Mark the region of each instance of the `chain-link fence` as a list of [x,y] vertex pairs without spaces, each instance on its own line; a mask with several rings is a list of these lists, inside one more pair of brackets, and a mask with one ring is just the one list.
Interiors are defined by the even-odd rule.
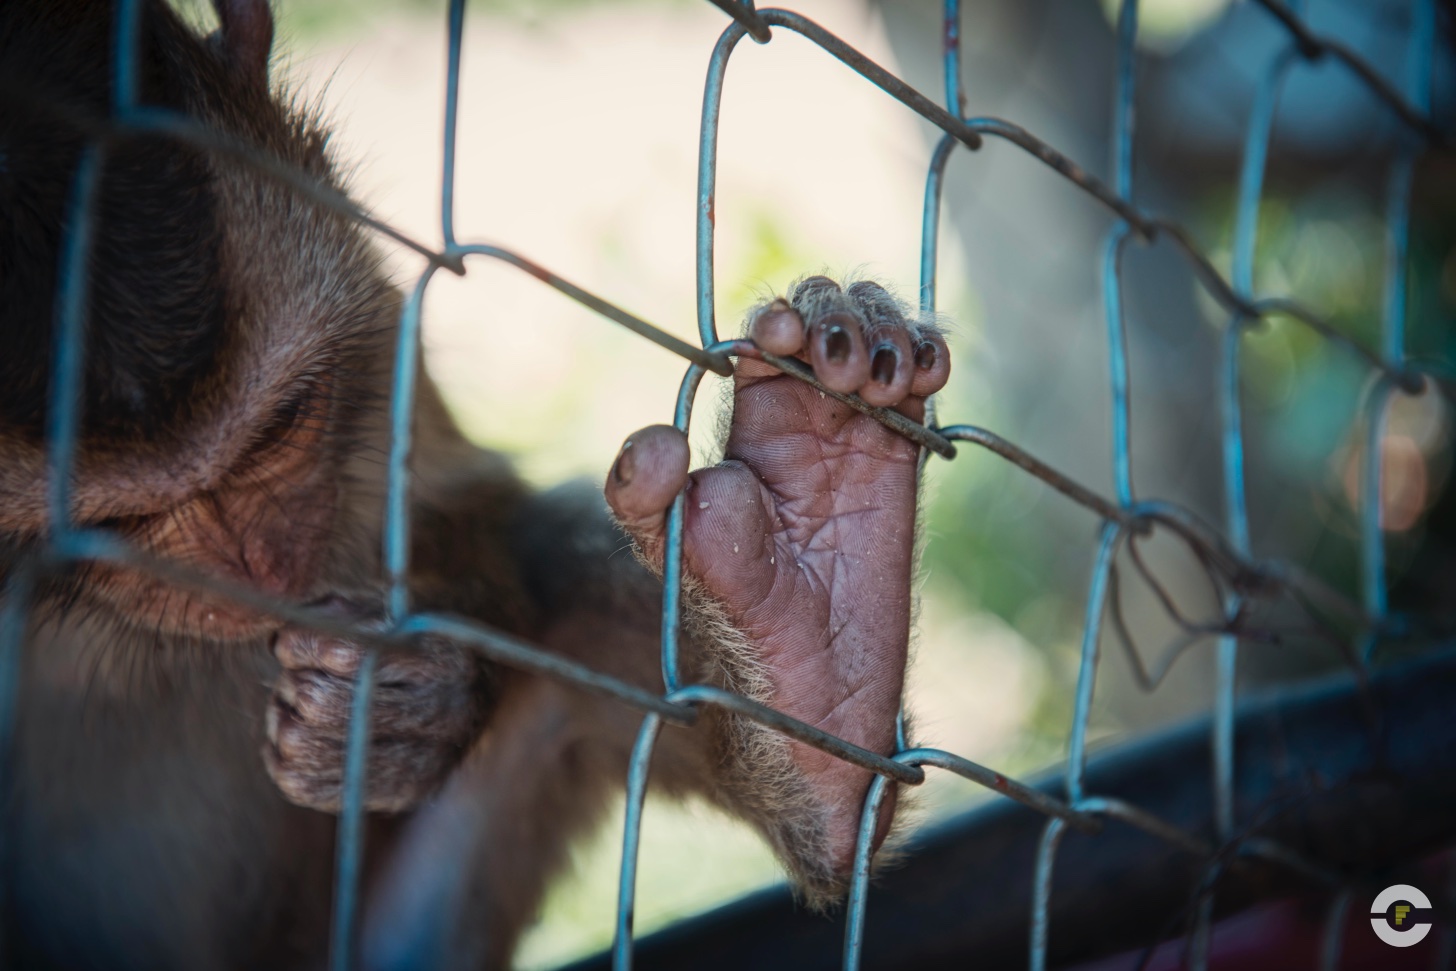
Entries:
[[[1256,606],[1276,600],[1293,606],[1362,681],[1382,640],[1422,634],[1420,620],[1388,610],[1381,488],[1385,414],[1394,396],[1450,390],[1441,373],[1407,356],[1407,258],[1413,173],[1421,152],[1450,144],[1430,112],[1436,0],[1413,0],[1405,79],[1387,80],[1353,49],[1310,30],[1299,3],[1256,0],[1287,31],[1288,43],[1264,68],[1244,138],[1229,278],[1221,274],[1188,230],[1143,208],[1134,180],[1138,4],[1123,0],[1118,18],[1110,185],[1012,121],[968,115],[960,75],[959,0],[945,0],[943,108],[820,26],[789,9],[756,9],[751,1],[713,0],[732,20],[711,54],[703,102],[696,237],[699,346],[691,346],[500,246],[458,241],[454,229],[456,119],[465,1],[450,2],[440,239],[421,243],[367,215],[341,195],[270,156],[183,116],[139,103],[137,55],[141,0],[119,0],[116,18],[112,132],[156,133],[255,168],[424,256],[427,262],[404,303],[394,364],[383,556],[389,589],[386,628],[359,629],[320,613],[208,578],[130,548],[108,532],[71,525],[71,472],[76,455],[85,348],[86,278],[106,139],[97,136],[82,154],[69,204],[47,422],[50,537],[45,549],[10,572],[0,624],[0,750],[8,773],[28,601],[40,575],[78,561],[113,562],[307,626],[378,646],[404,646],[425,633],[468,645],[494,661],[608,695],[645,713],[630,764],[614,955],[616,968],[631,966],[638,839],[654,746],[664,723],[691,724],[703,706],[718,706],[876,773],[862,816],[844,946],[844,967],[858,968],[864,946],[873,824],[889,783],[919,784],[930,768],[956,773],[1046,816],[1032,879],[1030,966],[1046,968],[1057,851],[1068,828],[1096,835],[1108,820],[1119,820],[1217,867],[1235,853],[1313,874],[1339,888],[1341,877],[1268,840],[1243,838],[1234,798],[1236,672],[1241,639],[1262,637]],[[685,432],[704,373],[730,374],[740,342],[720,339],[714,317],[714,210],[719,108],[731,55],[744,36],[766,45],[780,29],[800,34],[944,132],[929,158],[922,223],[920,310],[934,315],[941,192],[946,163],[958,147],[974,152],[989,137],[1007,141],[1106,207],[1116,219],[1105,237],[1101,270],[1111,388],[1113,480],[1109,496],[1072,479],[985,428],[930,419],[924,425],[823,388],[799,362],[761,356],[948,460],[964,442],[990,450],[1094,513],[1102,522],[1088,588],[1063,795],[1055,797],[952,752],[909,747],[902,730],[894,756],[879,756],[730,692],[681,680],[679,657],[684,501],[680,495],[669,513],[661,629],[662,693],[649,693],[484,626],[412,609],[407,589],[410,543],[408,462],[423,298],[437,272],[463,273],[474,256],[501,260],[689,361],[673,420]],[[1281,86],[1302,64],[1335,61],[1360,81],[1404,128],[1386,180],[1384,302],[1380,347],[1364,347],[1292,296],[1257,294],[1253,283],[1264,176]],[[1362,410],[1366,432],[1360,499],[1362,573],[1358,599],[1324,585],[1299,565],[1253,557],[1246,504],[1240,354],[1244,332],[1275,314],[1298,322],[1365,363],[1371,376]],[[1130,246],[1167,240],[1185,257],[1200,285],[1227,313],[1219,380],[1225,515],[1220,527],[1173,503],[1139,496],[1133,481],[1122,262]],[[1217,638],[1217,669],[1211,735],[1215,834],[1189,832],[1130,802],[1095,791],[1086,782],[1089,721],[1105,627],[1138,657],[1120,609],[1119,566],[1140,576],[1184,633],[1155,663],[1138,669],[1150,689],[1177,655],[1196,641]],[[360,896],[364,778],[375,651],[360,673],[352,714],[337,851],[331,966],[353,968]],[[1191,553],[1224,607],[1215,624],[1186,618],[1139,550],[1154,533],[1170,537]],[[1193,935],[1192,966],[1206,963],[1212,895],[1204,895]],[[1336,897],[1323,960],[1333,969],[1350,894]]]

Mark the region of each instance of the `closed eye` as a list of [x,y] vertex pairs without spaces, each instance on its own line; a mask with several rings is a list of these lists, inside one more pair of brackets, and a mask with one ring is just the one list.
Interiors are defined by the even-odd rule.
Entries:
[[275,407],[264,424],[257,429],[248,448],[243,455],[244,462],[279,448],[303,448],[316,444],[323,436],[327,422],[329,401],[326,381],[310,379],[303,381]]

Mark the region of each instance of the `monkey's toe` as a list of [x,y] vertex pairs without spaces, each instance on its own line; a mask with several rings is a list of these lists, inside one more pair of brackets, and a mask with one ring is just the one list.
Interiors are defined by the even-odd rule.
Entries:
[[[943,389],[950,372],[950,356],[942,336],[932,323],[917,320],[881,286],[869,281],[860,281],[844,289],[826,276],[807,277],[795,288],[791,302],[779,298],[755,313],[749,324],[748,335],[761,349],[783,356],[797,356],[811,365],[817,378],[826,386],[841,393],[855,393],[872,405],[895,408],[913,397],[922,398]],[[750,377],[761,374],[763,366],[740,361]]]
[[778,298],[754,316],[750,323],[749,336],[760,349],[782,356],[797,355],[804,346],[805,332],[803,318],[784,299]]
[[616,519],[625,528],[649,563],[660,567],[666,512],[687,481],[690,453],[686,437],[672,425],[653,425],[636,432],[626,440],[608,475],[604,490],[606,499]]
[[[437,747],[424,742],[387,738],[371,739],[365,773],[364,806],[370,812],[403,812],[417,807],[437,790],[454,766],[454,759]],[[282,795],[293,805],[326,813],[338,813],[342,807],[345,746],[299,736],[297,728],[285,719],[278,731],[279,743],[268,742],[262,751],[265,768]]]

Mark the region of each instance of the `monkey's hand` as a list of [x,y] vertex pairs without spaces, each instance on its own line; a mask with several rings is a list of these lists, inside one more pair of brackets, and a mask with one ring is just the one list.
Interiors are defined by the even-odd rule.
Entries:
[[[684,554],[685,572],[722,610],[744,636],[764,689],[757,699],[811,725],[880,754],[892,754],[908,647],[916,530],[917,447],[878,422],[763,362],[743,356],[736,365],[733,419],[722,464],[688,474],[689,450],[685,438],[671,426],[652,426],[629,437],[608,478],[605,497],[648,561],[661,564],[666,512],[677,492],[686,487]],[[781,299],[756,312],[749,333],[761,349],[806,360],[824,385],[922,420],[925,397],[945,386],[950,366],[948,349],[937,329],[908,321],[895,300],[874,283],[857,283],[845,291],[826,277],[813,277],[798,285],[791,304]],[[755,815],[809,896],[820,900],[843,893],[870,773],[804,743],[787,742],[789,792],[768,793]],[[875,835],[876,846],[888,832],[894,798],[888,798]],[[759,772],[758,786],[776,787],[768,772]],[[806,816],[786,831],[780,818]]]
[[[370,811],[399,812],[414,808],[443,782],[482,729],[487,700],[484,669],[472,653],[429,637],[410,650],[385,653],[377,663],[370,709],[365,805]],[[273,780],[288,800],[301,806],[327,812],[339,812],[351,709],[365,647],[350,640],[291,627],[278,633],[273,650],[283,669],[276,681],[266,714],[265,764]],[[338,609],[358,614],[342,603]]]

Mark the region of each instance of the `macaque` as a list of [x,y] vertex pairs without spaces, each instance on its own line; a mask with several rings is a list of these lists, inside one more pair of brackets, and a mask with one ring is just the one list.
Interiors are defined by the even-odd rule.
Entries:
[[[84,380],[70,517],[198,574],[320,610],[366,628],[384,623],[381,545],[389,384],[401,303],[364,228],[251,167],[168,136],[108,129],[114,24],[111,0],[7,0],[0,9],[0,570],[8,599],[20,565],[48,542],[46,417],[68,201],[83,146],[100,137],[105,151],[87,271]],[[275,617],[118,563],[70,562],[42,571],[28,603],[10,778],[4,779],[3,965],[18,968],[316,968],[325,960],[346,733],[365,644],[284,624]],[[912,612],[918,454],[912,442],[748,353],[736,363],[733,415],[720,464],[690,473],[686,439],[667,425],[631,434],[606,477],[605,494],[573,485],[533,495],[499,456],[465,441],[424,373],[415,400],[410,592],[413,609],[459,613],[654,692],[662,692],[658,638],[665,511],[686,490],[683,682],[724,686],[878,753],[893,753]],[[619,787],[642,712],[566,683],[514,670],[440,638],[380,655],[369,724],[366,863],[360,944],[364,967],[502,968],[575,838],[599,821]],[[824,904],[845,892],[869,772],[710,706],[692,727],[665,727],[651,769],[659,792],[701,796],[748,820],[770,842],[808,901]],[[139,33],[139,97],[269,153],[326,185],[341,185],[323,124],[269,83],[272,18],[266,0],[216,0],[219,30],[202,38],[159,0],[145,3]],[[750,314],[748,334],[762,349],[807,361],[825,386],[918,419],[949,373],[949,350],[935,326],[912,318],[880,286],[810,277]],[[893,797],[878,820],[877,842],[891,827]]]

